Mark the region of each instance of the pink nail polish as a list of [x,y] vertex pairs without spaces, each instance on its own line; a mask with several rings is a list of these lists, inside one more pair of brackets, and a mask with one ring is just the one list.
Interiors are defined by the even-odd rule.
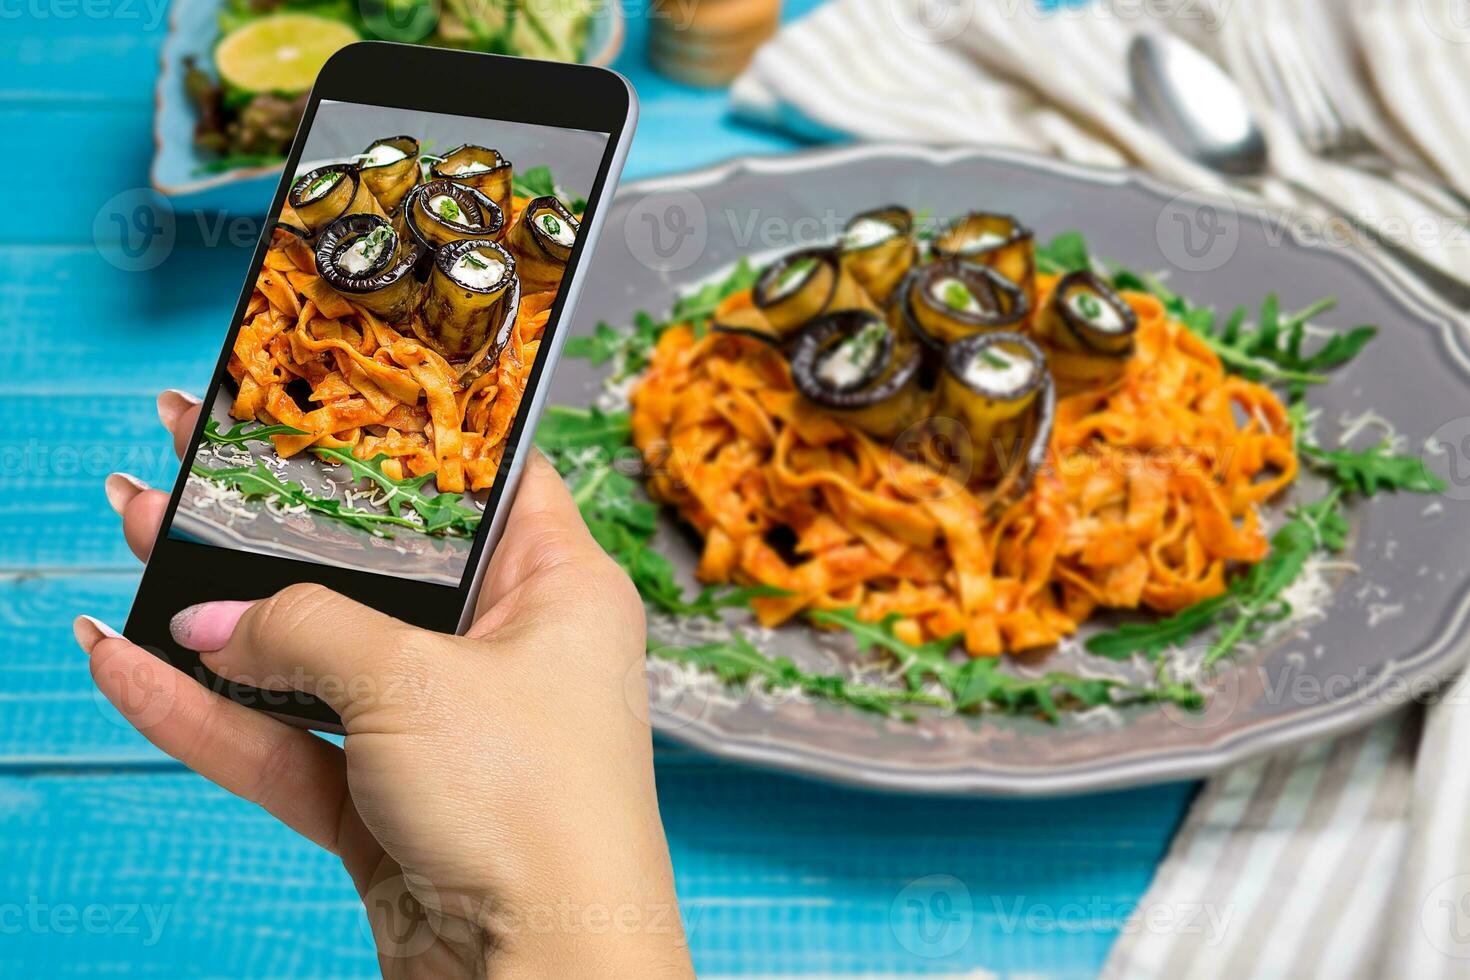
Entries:
[[110,507],[121,517],[129,502],[140,493],[150,489],[147,483],[136,477],[124,472],[114,472],[107,477],[104,484],[104,491]]
[[222,649],[227,643],[239,619],[254,603],[245,601],[213,601],[189,606],[175,615],[170,622],[170,632],[174,640],[187,649],[202,652],[210,652]]
[[185,411],[192,407],[201,404],[200,399],[189,393],[178,389],[167,389],[158,396],[157,403],[157,409],[159,417],[165,427],[172,429],[179,416]]
[[73,626],[74,637],[83,650],[90,654],[93,647],[103,638],[118,638],[122,635],[105,623],[95,617],[83,614],[75,618]]

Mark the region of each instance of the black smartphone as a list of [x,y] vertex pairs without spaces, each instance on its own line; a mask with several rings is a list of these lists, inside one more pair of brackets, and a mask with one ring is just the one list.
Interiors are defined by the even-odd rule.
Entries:
[[320,72],[290,151],[167,510],[125,627],[125,636],[235,700],[312,727],[337,728],[333,711],[309,695],[255,689],[223,681],[170,639],[169,621],[182,607],[209,600],[264,598],[293,583],[318,582],[401,619],[440,632],[466,628],[487,562],[503,527],[607,200],[618,179],[636,121],[636,96],[625,78],[602,68],[379,42],[362,42],[339,50]]

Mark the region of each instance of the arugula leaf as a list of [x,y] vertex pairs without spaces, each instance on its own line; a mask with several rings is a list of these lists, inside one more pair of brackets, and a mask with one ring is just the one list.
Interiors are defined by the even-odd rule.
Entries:
[[538,426],[535,437],[536,443],[549,457],[571,451],[597,448],[610,455],[630,445],[631,426],[629,412],[606,413],[594,406],[584,409],[558,405],[549,406]]
[[[243,420],[226,431],[221,433],[218,420],[211,418],[206,423],[204,431],[204,440],[215,445],[243,446],[252,441],[269,441],[273,435],[305,435],[309,433],[288,425],[279,424],[270,426]],[[246,429],[254,423],[255,428]]]
[[1338,551],[1345,545],[1348,526],[1339,509],[1340,490],[1333,489],[1325,499],[1291,510],[1291,518],[1274,533],[1268,555],[1241,575],[1221,595],[1203,600],[1164,620],[1150,623],[1131,623],[1091,637],[1085,645],[1090,652],[1113,659],[1125,659],[1137,653],[1155,658],[1214,626],[1223,627],[1206,654],[1203,666],[1209,667],[1231,653],[1240,642],[1258,635],[1263,627],[1288,616],[1292,610],[1279,597],[1298,578],[1310,557],[1319,550]]
[[1059,720],[1061,706],[1081,708],[1159,700],[1170,701],[1192,709],[1203,706],[1203,694],[1189,684],[1168,683],[1153,687],[1056,671],[1032,679],[1002,671],[998,657],[952,659],[948,656],[962,637],[958,634],[914,646],[895,635],[894,625],[902,618],[893,612],[877,623],[860,619],[853,609],[815,610],[808,615],[816,623],[844,628],[854,637],[861,653],[878,647],[893,655],[904,672],[910,692],[919,693],[929,677],[937,681],[953,699],[953,707],[959,711],[998,709],[1012,713],[1039,713],[1052,722]]
[[702,333],[719,304],[731,295],[754,286],[762,272],[742,257],[734,268],[724,279],[707,283],[692,293],[677,299],[668,320],[662,328],[683,323],[689,323],[698,335]]
[[718,305],[730,295],[753,286],[760,273],[743,258],[724,279],[710,282],[692,293],[677,299],[668,318],[660,321],[644,311],[637,311],[629,328],[620,329],[599,321],[592,335],[569,338],[564,348],[564,355],[585,359],[598,366],[613,362],[617,366],[609,381],[616,382],[643,371],[649,364],[653,350],[662,334],[673,326],[687,323],[699,334],[704,330]]
[[878,623],[860,619],[854,609],[817,610],[809,613],[808,618],[819,624],[845,629],[855,638],[860,653],[866,653],[875,648],[884,650],[891,654],[904,672],[911,691],[920,689],[926,677],[931,676],[952,692],[958,683],[961,664],[950,660],[948,654],[963,637],[959,633],[915,646],[896,636],[895,625],[902,617],[897,613],[891,613]]
[[624,448],[636,455],[629,443],[630,431],[627,413],[604,413],[594,407],[584,410],[555,406],[548,411],[535,440],[570,485],[572,496],[597,543],[625,570],[647,602],[672,615],[696,615],[717,620],[722,609],[747,606],[752,598],[786,595],[782,590],[766,587],[706,586],[691,599],[677,580],[673,563],[649,546],[657,528],[658,507],[646,498],[639,481],[618,469],[616,458]]
[[251,466],[211,468],[195,464],[189,469],[193,475],[232,487],[248,499],[273,499],[287,507],[303,507],[309,511],[322,514],[355,528],[383,537],[392,538],[391,527],[404,527],[419,531],[424,530],[418,522],[398,515],[348,506],[335,498],[318,497],[308,492],[299,482],[282,479],[257,459]]
[[631,330],[620,330],[604,322],[597,323],[593,335],[568,338],[564,348],[565,356],[585,358],[598,367],[616,358],[617,367],[610,380],[615,382],[641,372],[647,365],[659,338],[670,324],[657,324],[646,312],[636,313]]
[[551,196],[558,197],[572,213],[579,214],[586,209],[586,199],[579,196],[570,195],[558,190],[550,167],[542,165],[514,173],[512,179],[512,192],[515,196],[533,198]]
[[425,494],[421,487],[435,475],[431,473],[398,481],[382,471],[382,463],[390,457],[381,453],[369,460],[362,460],[343,448],[314,446],[311,451],[318,456],[347,466],[354,476],[374,483],[386,493],[386,504],[393,515],[400,516],[405,505],[422,518],[424,532],[432,534],[445,533],[473,537],[482,515],[478,509],[464,504],[460,494],[451,493]]
[[1233,601],[1233,596],[1226,592],[1218,596],[1198,602],[1165,619],[1146,622],[1128,623],[1106,632],[1095,634],[1086,641],[1085,647],[1091,653],[1115,660],[1125,660],[1137,653],[1155,656],[1182,643],[1212,625],[1222,610]]
[[1348,526],[1339,509],[1340,491],[1335,489],[1322,500],[1293,510],[1291,519],[1273,535],[1269,555],[1232,584],[1235,618],[1225,625],[1205,656],[1203,666],[1208,668],[1232,652],[1239,642],[1257,636],[1265,625],[1285,618],[1291,614],[1291,607],[1279,597],[1300,575],[1310,557],[1319,550],[1340,551],[1345,544]]
[[1036,246],[1036,264],[1039,271],[1049,274],[1064,274],[1076,271],[1085,271],[1093,268],[1093,262],[1084,237],[1080,232],[1072,231],[1055,236],[1047,246]]
[[1381,491],[1403,491],[1415,493],[1442,493],[1446,488],[1446,482],[1426,466],[1421,458],[1392,453],[1389,442],[1385,440],[1365,450],[1326,450],[1302,440],[1297,447],[1303,459],[1314,468],[1329,473],[1339,487],[1346,491],[1370,497]]
[[803,670],[787,657],[766,655],[743,636],[736,634],[727,640],[687,647],[649,647],[650,655],[664,659],[689,664],[714,673],[727,684],[745,684],[757,678],[767,690],[797,689],[814,696],[892,717],[911,719],[912,715],[902,710],[903,706],[921,704],[943,707],[948,706],[947,700],[925,693],[878,687],[857,682],[841,676],[814,673]]
[[1252,380],[1287,385],[1293,398],[1300,397],[1306,386],[1327,381],[1323,372],[1352,360],[1376,335],[1376,327],[1363,325],[1333,335],[1312,353],[1304,353],[1308,322],[1335,305],[1335,298],[1325,298],[1294,314],[1283,316],[1277,295],[1271,293],[1262,302],[1255,329],[1246,329],[1247,311],[1238,307],[1222,326],[1217,326],[1215,310],[1196,306],[1163,285],[1156,277],[1119,268],[1113,274],[1114,289],[1151,293],[1163,303],[1167,312],[1203,340],[1230,371]]
[[[340,448],[316,446],[310,450],[319,457],[348,466],[354,476],[372,481],[386,494],[387,516],[361,508],[349,507],[334,499],[310,495],[299,483],[283,480],[257,460],[253,466],[213,469],[197,465],[190,468],[192,473],[233,486],[248,497],[277,497],[287,506],[301,505],[317,513],[327,514],[355,527],[381,534],[380,524],[404,526],[431,534],[473,537],[482,515],[479,510],[465,505],[458,494],[425,494],[421,488],[433,477],[433,473],[402,480],[394,479],[382,470],[385,453],[365,461]],[[204,439],[214,445],[243,446],[250,442],[267,441],[274,435],[306,435],[305,431],[286,425],[264,425],[243,421],[221,433],[217,420],[209,419],[204,430]],[[403,516],[404,504],[421,518],[421,522]]]

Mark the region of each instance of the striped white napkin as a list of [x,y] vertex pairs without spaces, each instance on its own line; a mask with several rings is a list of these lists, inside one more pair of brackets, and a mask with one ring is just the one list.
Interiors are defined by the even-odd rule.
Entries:
[[[1253,78],[1251,33],[1273,24],[1308,35],[1321,62],[1338,77],[1338,100],[1401,166],[1429,170],[1470,193],[1470,130],[1463,104],[1470,87],[1470,4],[1457,0],[1176,0],[1174,17],[1162,20],[1119,15],[1107,3],[1045,16],[1028,0],[833,0],[768,41],[732,90],[738,114],[809,137],[1006,145],[1086,163],[1138,166],[1190,186],[1220,189],[1221,179],[1177,154],[1133,113],[1124,60],[1128,41],[1141,27],[1178,31],[1220,61],[1243,86],[1264,120],[1275,169],[1351,205],[1355,215],[1449,269],[1470,278],[1470,237],[1448,217],[1455,203],[1410,179],[1386,180],[1309,154]],[[1238,767],[1206,783],[1103,972],[1108,980],[1470,976],[1470,707],[1470,679],[1461,678],[1430,710],[1402,709],[1361,732]],[[1232,193],[1312,212],[1282,180],[1267,180]],[[1124,13],[1163,5],[1115,4]],[[1361,65],[1348,45],[1365,52]]]
[[[1164,3],[1105,3],[1044,14],[1033,0],[833,0],[786,28],[761,49],[731,91],[737,115],[807,137],[1004,145],[1098,165],[1134,165],[1194,188],[1222,189],[1222,178],[1181,156],[1138,118],[1133,109],[1125,64],[1127,44],[1139,29],[1174,30],[1217,58],[1241,83],[1266,128],[1274,170],[1350,206],[1352,215],[1464,278],[1470,278],[1470,236],[1462,222],[1449,219],[1457,204],[1410,177],[1394,181],[1309,154],[1255,78],[1252,40],[1264,24],[1281,23],[1282,12],[1326,11],[1296,27],[1318,38],[1364,34],[1371,75],[1342,56],[1333,64],[1345,102],[1371,121],[1364,129],[1393,150],[1398,163],[1435,171],[1458,188],[1470,191],[1470,136],[1460,104],[1470,85],[1470,17],[1454,8],[1467,0],[1174,0]],[[1276,178],[1229,188],[1240,199],[1258,198],[1325,220],[1327,214]],[[1144,12],[1172,5],[1177,15],[1161,20]],[[1374,117],[1380,98],[1395,108],[1391,117]],[[1454,34],[1457,15],[1467,25]]]

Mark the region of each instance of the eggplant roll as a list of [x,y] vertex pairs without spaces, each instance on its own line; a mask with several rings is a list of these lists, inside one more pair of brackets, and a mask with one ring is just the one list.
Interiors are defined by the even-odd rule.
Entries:
[[980,333],[1019,329],[1030,309],[1029,301],[1019,286],[990,267],[951,260],[929,264],[911,272],[903,284],[900,307],[903,321],[925,345],[936,351],[957,340]]
[[1035,299],[1035,249],[1033,232],[1008,215],[971,212],[953,221],[935,240],[933,250],[935,257],[988,266],[1019,286],[1033,303]]
[[1121,371],[1133,353],[1138,323],[1136,312],[1105,280],[1090,271],[1076,271],[1065,276],[1057,284],[1039,323],[1038,334],[1050,349],[1049,356],[1053,372],[1063,387],[1069,389],[1105,381]]
[[318,273],[333,289],[388,321],[396,324],[410,318],[418,302],[421,286],[413,271],[423,251],[421,246],[412,244],[400,250],[401,239],[388,220],[380,216],[358,214],[339,218],[324,229],[319,237],[315,253]]
[[403,200],[404,223],[412,240],[430,250],[457,241],[471,239],[499,240],[504,224],[504,213],[489,197],[472,187],[445,180],[433,180],[415,186]]
[[579,222],[555,196],[547,196],[532,200],[524,209],[507,236],[506,244],[516,258],[518,274],[526,292],[546,291],[558,288],[579,231]]
[[894,206],[857,214],[845,227],[839,247],[842,265],[875,302],[881,305],[886,302],[917,259],[917,248],[913,239],[913,215],[908,209]]
[[[436,179],[445,179],[472,187],[488,196],[508,216],[511,212],[513,165],[496,150],[476,145],[465,144],[455,149],[431,166],[431,176]],[[499,240],[501,234],[489,236]]]
[[276,226],[288,228],[298,233],[301,238],[309,238],[311,234],[310,230],[296,213],[289,203],[283,203],[281,211],[277,219]]
[[882,316],[869,310],[847,310],[829,313],[809,323],[794,339],[789,366],[795,386],[807,400],[858,429],[879,438],[891,439],[922,418],[927,398],[918,381],[922,356],[913,342],[896,334]]
[[419,181],[421,172],[418,158],[420,145],[417,140],[407,136],[397,136],[376,141],[368,146],[358,158],[362,179],[371,193],[375,196],[385,213],[393,212],[405,196]]
[[443,246],[436,252],[421,312],[424,339],[449,361],[462,361],[473,357],[493,342],[503,347],[503,317],[498,315],[509,295],[515,292],[516,260],[500,244],[488,239],[464,239]]
[[376,199],[362,182],[359,169],[353,164],[335,164],[313,170],[301,176],[292,184],[287,196],[287,204],[304,227],[314,234],[339,217],[351,214],[384,214]]
[[826,248],[800,250],[781,257],[761,273],[752,290],[753,305],[734,316],[716,318],[714,329],[723,332],[744,334],[775,343],[784,343],[817,317],[827,313],[845,310],[872,310],[874,304],[843,266],[836,251]]
[[1033,342],[1017,333],[995,333],[969,336],[945,348],[939,386],[940,414],[962,426],[968,438],[952,442],[972,482],[1004,479],[1027,486],[1044,459],[1050,434],[1055,402],[1054,387],[1043,352]]

